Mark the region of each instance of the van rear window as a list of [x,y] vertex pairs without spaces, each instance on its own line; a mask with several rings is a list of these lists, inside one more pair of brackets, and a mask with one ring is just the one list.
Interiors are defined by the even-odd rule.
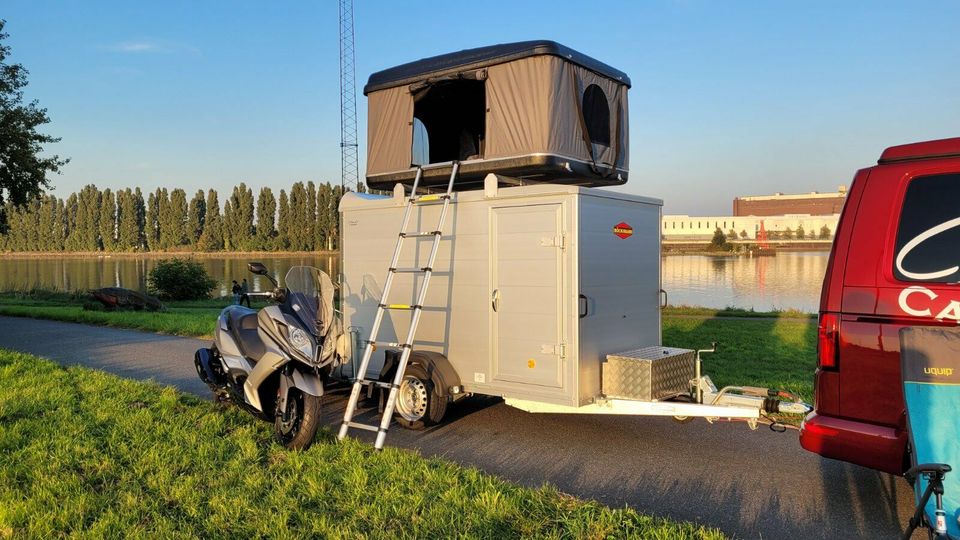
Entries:
[[960,282],[960,203],[960,173],[917,177],[909,182],[904,200],[896,240],[894,267],[894,276],[902,281],[953,283]]

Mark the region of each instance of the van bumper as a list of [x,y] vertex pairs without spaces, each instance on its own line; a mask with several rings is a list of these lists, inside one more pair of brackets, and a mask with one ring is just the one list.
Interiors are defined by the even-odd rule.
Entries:
[[800,434],[800,445],[805,449],[823,456],[898,475],[904,471],[906,444],[906,434],[894,428],[822,415],[812,412],[805,419],[801,425]]

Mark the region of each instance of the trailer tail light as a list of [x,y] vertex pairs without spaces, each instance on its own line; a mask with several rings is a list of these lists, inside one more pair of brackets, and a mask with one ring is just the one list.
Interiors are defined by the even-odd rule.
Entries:
[[840,322],[838,313],[821,313],[819,318],[818,327],[818,341],[817,345],[818,355],[818,367],[825,369],[838,369],[839,343],[839,330]]

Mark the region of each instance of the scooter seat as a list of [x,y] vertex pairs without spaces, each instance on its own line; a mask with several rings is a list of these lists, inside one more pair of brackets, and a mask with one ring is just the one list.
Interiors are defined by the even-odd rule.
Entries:
[[259,360],[265,353],[265,346],[258,333],[258,326],[257,311],[250,309],[241,307],[237,307],[228,311],[228,323],[230,331],[244,356],[255,362]]

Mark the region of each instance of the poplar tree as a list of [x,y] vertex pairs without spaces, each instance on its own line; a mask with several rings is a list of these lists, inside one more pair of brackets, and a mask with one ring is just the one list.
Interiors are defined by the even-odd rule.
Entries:
[[178,228],[175,221],[173,209],[171,205],[170,194],[166,188],[162,188],[157,195],[158,218],[159,230],[159,244],[162,249],[169,249],[176,245]]
[[317,214],[318,210],[317,201],[317,188],[313,181],[308,181],[306,188],[306,223],[304,233],[304,238],[305,248],[310,251],[317,249],[315,243],[317,224]]
[[205,219],[203,232],[200,238],[199,245],[200,249],[207,251],[217,251],[223,249],[224,245],[223,232],[223,221],[220,214],[220,210],[217,193],[214,189],[210,189],[207,194]]
[[289,249],[292,251],[303,251],[307,249],[306,236],[308,231],[307,226],[308,217],[307,198],[307,194],[303,182],[295,182],[291,188],[289,204]]
[[178,247],[188,243],[188,205],[185,190],[178,188],[171,191],[167,214],[168,219],[169,237],[170,247]]
[[38,220],[38,249],[44,251],[52,251],[56,250],[54,239],[54,234],[56,226],[56,216],[57,202],[55,197],[51,196],[45,196],[40,200]]
[[269,250],[274,248],[276,232],[275,230],[276,208],[276,200],[270,187],[263,187],[260,191],[257,198],[256,227],[256,241],[258,250]]
[[54,251],[63,251],[65,247],[66,224],[65,205],[63,200],[52,196],[51,197],[55,204],[53,229],[51,231],[51,239],[52,243],[50,249]]
[[146,233],[146,206],[143,195],[139,187],[134,189],[134,200],[136,211],[136,216],[138,232],[138,240],[137,249],[142,250],[147,250]]
[[101,240],[102,246],[105,251],[112,251],[116,250],[116,245],[117,207],[115,197],[110,189],[106,188],[100,193],[99,210],[99,233]]
[[333,205],[333,191],[330,183],[325,183],[320,185],[318,192],[317,241],[315,244],[317,250],[330,250],[330,232],[333,225],[331,219],[331,208]]
[[206,203],[203,190],[198,190],[190,202],[189,209],[189,214],[187,227],[188,241],[190,245],[196,246],[203,231],[206,213]]
[[134,193],[128,188],[117,193],[118,220],[117,249],[124,251],[130,251],[137,250],[141,244],[141,234],[138,219],[138,211]]
[[278,227],[277,248],[281,250],[285,250],[289,248],[290,244],[290,213],[288,197],[285,190],[281,189],[279,198],[278,213]]
[[64,231],[64,248],[69,251],[77,250],[72,244],[72,240],[74,236],[74,230],[76,227],[76,218],[78,203],[78,197],[76,193],[71,193],[66,200],[64,205],[63,218],[65,226]]
[[254,233],[254,203],[252,191],[242,182],[239,186],[235,186],[232,194],[225,206],[224,217],[225,227],[227,231],[225,240],[229,250],[252,250],[255,243]]
[[147,204],[145,219],[145,243],[148,249],[152,251],[158,251],[161,249],[160,240],[160,200],[161,190],[159,188],[154,192],[149,194]]

